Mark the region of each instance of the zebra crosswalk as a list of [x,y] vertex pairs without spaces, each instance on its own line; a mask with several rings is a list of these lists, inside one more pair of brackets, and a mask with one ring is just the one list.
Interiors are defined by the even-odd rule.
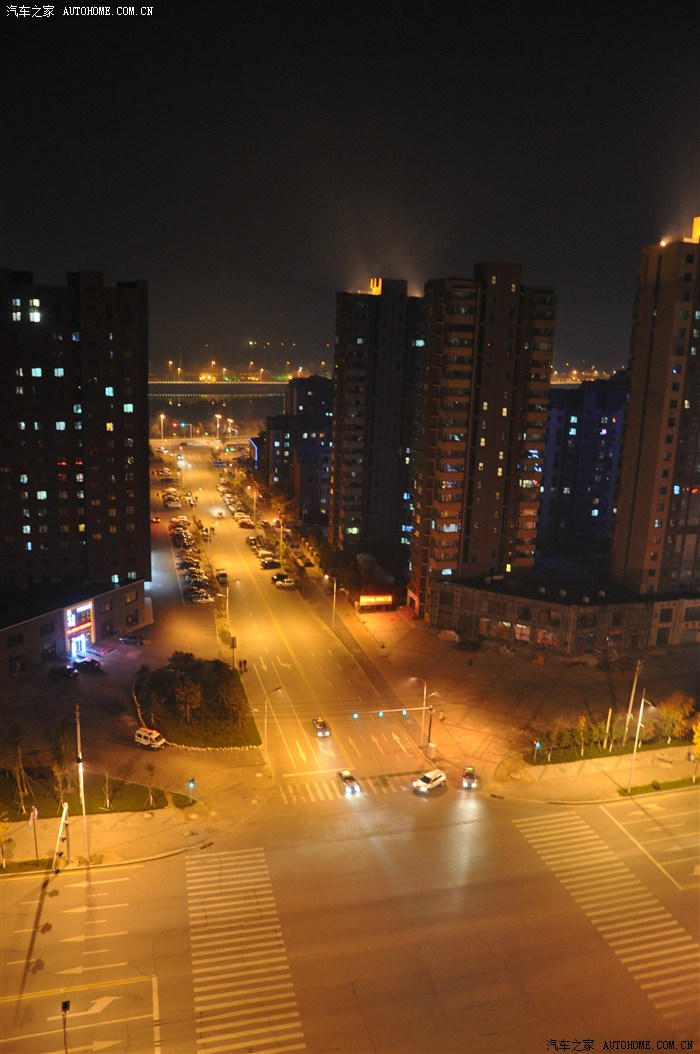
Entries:
[[695,1036],[700,1025],[700,946],[647,889],[587,823],[571,810],[559,814],[515,821],[516,827],[553,873],[605,940],[663,1018],[674,1027]]
[[[284,805],[296,805],[335,800],[346,797],[345,789],[336,778],[322,781],[288,783],[278,788]],[[411,790],[411,780],[416,777],[415,773],[406,775],[374,776],[357,777],[363,795],[386,796]]]
[[263,1054],[285,1054],[306,1049],[290,971],[268,870],[262,848],[186,859],[186,876],[190,930],[197,1051],[201,1054],[223,1054],[229,1052]]

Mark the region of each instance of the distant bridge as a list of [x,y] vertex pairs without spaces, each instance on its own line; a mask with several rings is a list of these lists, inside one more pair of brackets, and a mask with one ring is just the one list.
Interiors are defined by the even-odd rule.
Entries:
[[176,380],[155,381],[151,379],[148,383],[148,392],[149,398],[155,399],[196,401],[195,400],[283,398],[287,391],[289,381],[217,381],[211,382]]

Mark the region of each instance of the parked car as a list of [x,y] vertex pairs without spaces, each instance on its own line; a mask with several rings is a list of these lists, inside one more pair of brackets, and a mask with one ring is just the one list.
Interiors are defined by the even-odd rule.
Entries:
[[267,558],[262,560],[260,565],[262,569],[266,570],[279,569],[281,566],[280,560]]
[[135,742],[140,745],[143,745],[151,749],[161,749],[167,744],[163,736],[155,730],[140,727],[135,734]]
[[272,575],[270,581],[274,584],[281,582],[289,578],[286,572],[281,571]]
[[68,664],[52,666],[49,671],[52,676],[68,679],[78,677],[78,669],[74,668],[74,666]]
[[297,588],[297,583],[292,579],[286,578],[275,583],[275,588],[283,590],[292,590]]
[[139,633],[132,633],[119,636],[118,639],[120,643],[138,646],[143,646],[145,642],[144,637]]
[[76,669],[82,672],[98,672],[102,670],[102,665],[100,661],[94,658],[88,657],[79,657],[74,660],[73,665]]
[[434,769],[427,772],[417,779],[413,781],[413,787],[416,791],[423,792],[429,791],[445,783],[446,779],[445,773],[438,769]]

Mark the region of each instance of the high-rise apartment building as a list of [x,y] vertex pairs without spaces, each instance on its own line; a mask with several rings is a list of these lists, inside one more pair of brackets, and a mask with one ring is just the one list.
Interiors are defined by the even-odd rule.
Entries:
[[700,374],[698,352],[700,341],[700,216],[694,219],[692,237],[644,247],[638,267],[631,342],[629,403],[626,410],[611,561],[611,577],[639,594],[679,592],[700,586]]
[[608,553],[615,501],[618,467],[628,383],[626,370],[612,376],[572,386],[560,385],[551,388],[541,506],[538,530],[538,547],[549,552],[579,553],[583,552]]
[[286,414],[267,417],[267,482],[280,488],[288,497],[287,513],[304,522],[318,523],[326,521],[328,506],[332,425],[333,383],[330,378],[318,376],[290,379],[285,399]]
[[334,417],[329,514],[329,542],[334,548],[347,552],[368,551],[381,562],[395,569],[407,562],[410,533],[410,441],[415,381],[415,355],[423,336],[423,298],[408,296],[406,281],[373,278],[368,292],[338,293],[337,302],[334,377]]
[[0,501],[2,508],[0,559],[0,587],[6,592],[69,585],[111,587],[150,577],[147,366],[148,362],[146,282],[121,282],[107,288],[100,272],[69,273],[66,286],[37,285],[31,273],[0,270],[0,410],[5,438],[0,454]]
[[426,337],[419,363],[413,457],[414,474],[413,495],[414,504],[409,601],[416,611],[429,617],[430,593],[442,582],[468,581],[479,577],[501,575],[533,565],[544,457],[556,303],[553,289],[522,286],[520,265],[505,263],[479,263],[472,278],[432,280],[426,284]]

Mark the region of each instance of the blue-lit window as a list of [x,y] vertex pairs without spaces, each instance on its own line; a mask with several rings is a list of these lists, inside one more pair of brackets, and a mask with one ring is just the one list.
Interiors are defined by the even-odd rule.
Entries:
[[81,414],[82,412],[82,408],[81,404],[74,404],[73,407],[73,412],[76,414]]
[[108,397],[113,397],[114,395],[114,389],[112,386],[109,386],[105,387],[105,395]]
[[123,412],[126,413],[133,413],[134,411],[134,405],[130,403],[127,403],[123,404]]
[[38,377],[38,378],[42,377],[42,369],[40,368],[32,368],[31,371],[31,376],[34,377]]
[[673,494],[675,495],[679,495],[680,493],[680,486],[676,485],[674,485],[673,490]]
[[62,377],[66,374],[63,367],[55,367],[54,370],[54,376],[57,377]]
[[74,342],[79,342],[80,338],[80,336],[79,332],[72,332],[71,335],[71,340]]
[[66,422],[64,421],[57,421],[56,424],[56,430],[59,431],[65,431],[66,429]]

